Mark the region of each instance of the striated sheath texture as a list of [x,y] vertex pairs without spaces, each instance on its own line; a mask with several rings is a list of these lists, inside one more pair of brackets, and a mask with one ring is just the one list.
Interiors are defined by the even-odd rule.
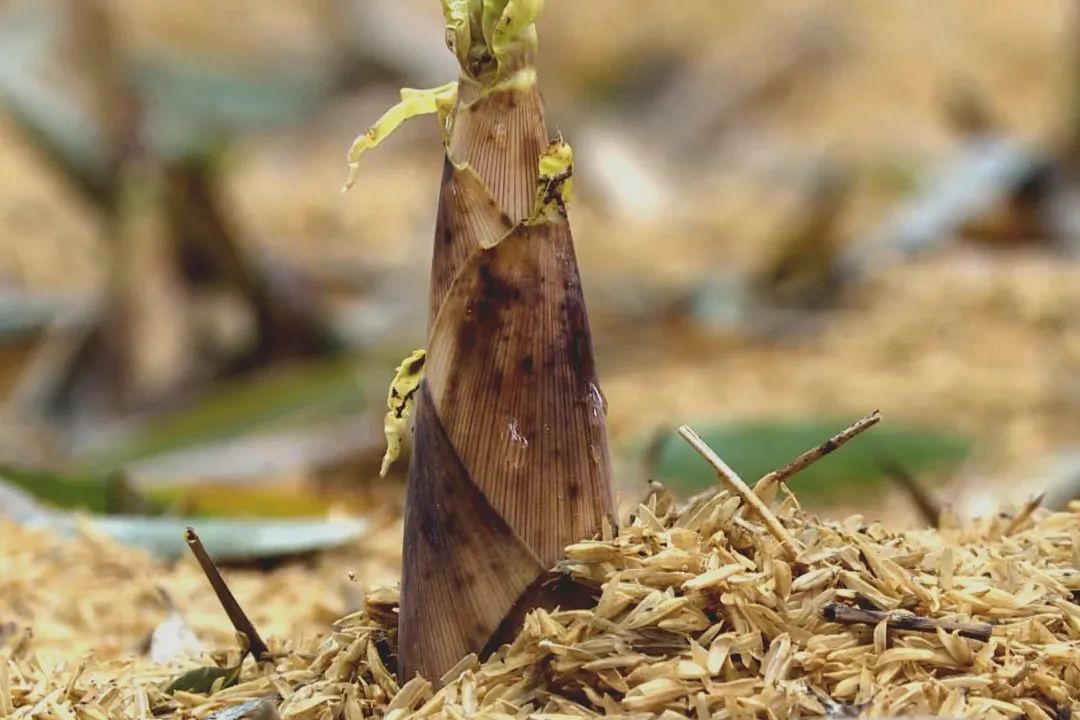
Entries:
[[399,676],[405,681],[417,674],[436,682],[465,655],[495,650],[531,606],[578,603],[550,572],[568,545],[597,534],[614,513],[604,400],[597,376],[588,319],[565,204],[573,158],[566,143],[549,141],[532,62],[536,43],[533,22],[543,3],[533,0],[445,0],[455,8],[447,15],[461,44],[456,51],[463,66],[452,108],[443,102],[447,91],[403,91],[403,106],[359,143],[373,146],[398,119],[414,111],[443,112],[446,148],[433,248],[426,357],[422,380],[412,398],[414,429],[408,481],[398,641]]

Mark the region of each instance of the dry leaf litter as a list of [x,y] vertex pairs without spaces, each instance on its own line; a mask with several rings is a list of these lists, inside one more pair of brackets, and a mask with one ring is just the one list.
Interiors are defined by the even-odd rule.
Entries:
[[[1080,502],[1059,513],[1027,509],[961,524],[944,517],[942,529],[892,533],[855,515],[837,523],[805,514],[789,494],[775,512],[796,543],[792,555],[736,497],[724,491],[703,494],[677,509],[663,490],[651,494],[617,533],[571,545],[560,571],[595,589],[596,606],[587,610],[532,612],[517,639],[484,663],[470,655],[448,674],[441,689],[418,677],[402,683],[393,674],[397,590],[389,587],[368,593],[363,608],[338,620],[323,637],[265,633],[276,660],[258,667],[249,659],[238,684],[207,696],[161,689],[195,661],[160,663],[128,655],[72,652],[59,658],[55,642],[40,652],[38,638],[17,622],[5,622],[0,649],[0,715],[21,718],[273,717],[274,707],[284,719],[447,717],[585,717],[608,714],[638,717],[795,717],[934,713],[954,717],[1058,719],[1080,710]],[[157,567],[137,554],[88,537],[51,542],[5,527],[4,619],[26,617],[35,634],[90,633],[127,636],[147,610],[130,601],[131,587],[149,587]],[[240,581],[237,594],[257,620],[270,607],[301,603],[328,591],[311,580],[287,576],[256,596]],[[877,625],[830,622],[827,608],[837,606],[877,610]],[[965,638],[956,626],[987,629],[989,641]],[[930,627],[918,632],[900,629],[911,616],[926,618]],[[237,652],[212,654],[219,663],[234,662]]]

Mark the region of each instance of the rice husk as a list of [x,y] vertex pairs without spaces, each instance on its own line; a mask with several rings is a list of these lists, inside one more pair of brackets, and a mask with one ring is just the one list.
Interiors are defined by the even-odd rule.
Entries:
[[[249,659],[238,685],[206,696],[160,689],[191,663],[155,664],[142,657],[92,652],[57,660],[56,625],[43,647],[16,622],[5,624],[0,643],[0,714],[17,718],[206,717],[266,697],[285,719],[447,717],[588,717],[610,714],[632,717],[792,717],[832,715],[916,715],[1058,718],[1080,708],[1080,504],[1064,512],[1037,511],[1018,524],[1007,512],[961,525],[895,533],[855,516],[831,522],[805,514],[790,495],[774,512],[802,549],[794,558],[728,492],[710,492],[677,509],[663,493],[653,493],[612,536],[572,544],[559,570],[594,590],[597,600],[590,610],[532,612],[515,641],[484,662],[470,655],[449,672],[437,693],[427,679],[394,677],[397,588],[388,587],[368,592],[363,608],[341,618],[320,636],[266,633],[276,660],[258,667]],[[31,594],[16,577],[31,570],[57,593],[66,567],[56,559],[85,547],[88,540],[43,543],[34,563],[22,562],[11,537],[22,531],[6,526],[3,606],[6,619],[16,608],[33,615],[29,629],[67,622],[67,613],[95,593],[71,586],[50,604]],[[993,632],[986,643],[946,631],[910,632],[888,625],[845,625],[825,620],[824,608],[831,603],[913,614],[934,620],[991,624]],[[124,621],[140,615],[130,593],[159,569],[145,559],[129,573],[113,578],[113,604],[67,626],[75,649],[81,635],[124,633]],[[131,562],[138,553],[105,544],[78,555],[88,577]],[[319,573],[308,573],[307,595],[319,595]],[[275,572],[262,581],[284,589]]]

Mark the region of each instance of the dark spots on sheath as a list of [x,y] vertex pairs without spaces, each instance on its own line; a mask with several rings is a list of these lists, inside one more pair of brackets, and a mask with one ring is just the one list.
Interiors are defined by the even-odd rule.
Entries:
[[480,284],[480,296],[486,300],[502,303],[519,301],[521,297],[521,290],[509,283],[493,271],[490,264],[484,263],[478,269]]

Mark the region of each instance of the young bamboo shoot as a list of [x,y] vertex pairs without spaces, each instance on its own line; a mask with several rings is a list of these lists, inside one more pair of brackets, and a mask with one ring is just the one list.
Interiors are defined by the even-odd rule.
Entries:
[[573,153],[561,138],[549,142],[534,64],[537,37],[534,23],[544,4],[539,0],[444,0],[448,43],[462,67],[458,84],[427,91],[403,90],[401,102],[356,142],[348,157],[355,173],[358,154],[379,142],[408,116],[437,112],[444,132],[445,157],[432,262],[428,337],[422,377],[407,403],[392,404],[387,426],[392,456],[397,445],[403,409],[414,414],[414,435],[408,484],[399,630],[399,666],[404,680],[418,673],[434,681],[469,652],[483,653],[539,596],[541,586],[566,545],[596,534],[613,511],[605,417],[606,405],[598,384],[589,325],[566,210],[573,174]]

